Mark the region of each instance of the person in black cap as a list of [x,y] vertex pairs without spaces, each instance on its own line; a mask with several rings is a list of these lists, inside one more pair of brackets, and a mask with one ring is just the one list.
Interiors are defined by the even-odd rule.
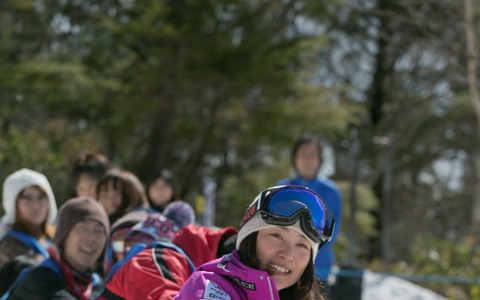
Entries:
[[103,177],[111,168],[111,164],[108,158],[103,154],[95,152],[89,152],[80,155],[74,162],[71,173],[71,178],[75,191],[77,197],[81,197],[86,196],[96,198],[96,186],[101,177]]

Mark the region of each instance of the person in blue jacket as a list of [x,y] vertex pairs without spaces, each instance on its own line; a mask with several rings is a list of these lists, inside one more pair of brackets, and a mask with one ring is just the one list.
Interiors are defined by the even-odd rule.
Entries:
[[316,136],[305,134],[294,143],[291,153],[292,164],[295,170],[296,174],[293,178],[285,178],[277,182],[276,185],[294,185],[305,186],[313,190],[320,195],[335,219],[335,230],[331,241],[321,248],[315,260],[315,273],[318,279],[326,284],[329,273],[332,266],[335,262],[335,256],[332,248],[339,234],[342,221],[342,198],[338,187],[334,182],[326,178],[319,178],[318,173],[323,161],[322,152],[322,147],[319,140]]

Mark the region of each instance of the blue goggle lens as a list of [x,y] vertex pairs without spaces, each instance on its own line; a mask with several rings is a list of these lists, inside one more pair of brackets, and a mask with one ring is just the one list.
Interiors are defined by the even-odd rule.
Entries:
[[310,212],[312,224],[317,231],[323,232],[325,228],[326,218],[326,211],[320,199],[310,192],[303,189],[291,189],[285,189],[277,191],[267,202],[267,211],[272,214],[285,217],[292,216],[300,210],[306,207]]
[[[283,186],[271,188],[265,191],[259,200],[260,201],[259,210],[268,213],[268,221],[273,221],[276,217],[280,217],[273,223],[281,224],[282,220],[288,223],[289,218],[293,220],[292,218],[296,219],[301,216],[306,219],[302,221],[303,226],[311,228],[305,228],[308,232],[315,231],[316,233],[311,236],[314,240],[319,240],[326,241],[330,240],[333,233],[334,221],[323,201],[316,193],[306,187],[294,186]],[[304,213],[307,209],[308,213]]]

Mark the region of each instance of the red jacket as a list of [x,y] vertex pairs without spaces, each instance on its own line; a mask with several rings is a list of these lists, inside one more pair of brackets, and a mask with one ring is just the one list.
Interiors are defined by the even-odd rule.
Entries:
[[[192,272],[188,259],[185,255],[173,249],[161,247],[154,247],[144,249],[125,262],[111,277],[108,281],[104,291],[98,299],[172,299],[176,295]],[[217,258],[217,254],[219,243],[228,237],[234,235],[238,231],[233,227],[227,227],[219,229],[214,229],[202,226],[189,225],[185,227],[175,235],[172,242],[186,253],[196,267],[206,262]]]

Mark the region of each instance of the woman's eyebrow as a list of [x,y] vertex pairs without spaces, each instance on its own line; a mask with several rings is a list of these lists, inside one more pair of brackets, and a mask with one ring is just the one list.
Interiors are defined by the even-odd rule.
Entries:
[[[277,226],[282,229],[283,229],[283,230],[288,232],[289,230],[287,227],[283,226]],[[305,235],[301,233],[298,233],[298,236],[303,238],[306,239],[307,239]]]

